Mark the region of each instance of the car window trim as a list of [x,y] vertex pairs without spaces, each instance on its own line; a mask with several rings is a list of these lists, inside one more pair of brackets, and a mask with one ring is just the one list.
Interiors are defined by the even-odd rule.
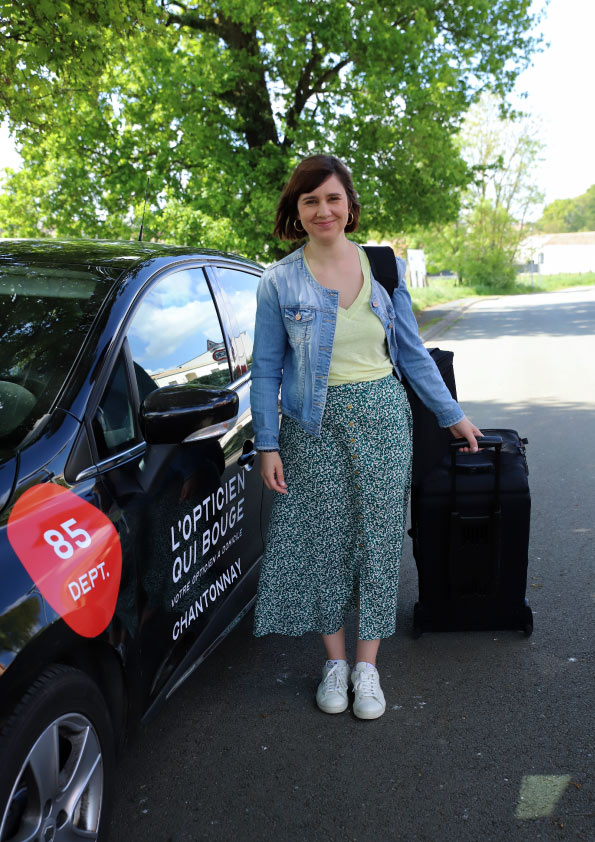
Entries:
[[135,370],[127,334],[125,333],[119,353],[123,355],[127,375],[129,396],[134,415],[135,435],[142,441],[144,441],[140,427],[138,416],[140,408],[140,399],[137,380]]
[[[125,334],[119,344],[118,351],[106,377],[102,377],[102,388],[97,392],[98,398],[93,401],[94,406],[93,411],[86,413],[86,424],[91,453],[95,465],[113,461],[119,454],[100,460],[93,423],[111,377],[116,367],[121,361],[123,366],[127,389],[128,401],[133,413],[135,444],[123,451],[124,454],[141,444],[146,444],[140,430],[138,415],[139,410],[138,395],[128,340]],[[88,410],[92,405],[91,401],[88,402]]]
[[[262,273],[254,268],[221,260],[214,259],[205,269],[205,273],[209,279],[214,296],[217,300],[217,307],[227,314],[229,341],[233,350],[234,366],[238,364],[247,368],[248,361],[245,352],[244,346],[236,343],[235,338],[239,333],[239,326],[236,320],[234,312],[225,306],[225,299],[219,279],[217,269],[230,269],[252,275],[259,279]],[[241,381],[244,375],[241,375],[235,382]]]
[[217,278],[212,265],[204,265],[203,272],[215,306],[227,354],[230,380],[230,384],[234,382],[234,373],[239,362],[238,355],[238,351],[233,340],[233,325],[232,316],[225,305],[225,301],[221,293]]
[[242,386],[247,383],[251,380],[251,372],[249,371],[244,373],[241,377],[236,380],[226,388],[231,388],[236,389]]
[[125,464],[135,459],[144,454],[147,446],[147,442],[143,441],[130,448],[114,456],[95,463],[91,466],[79,472],[75,478],[74,482],[78,483],[96,476],[103,472]]

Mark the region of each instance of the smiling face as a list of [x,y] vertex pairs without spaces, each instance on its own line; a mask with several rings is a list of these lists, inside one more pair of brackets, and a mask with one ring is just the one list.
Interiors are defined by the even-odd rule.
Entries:
[[339,236],[343,236],[349,213],[349,201],[341,180],[335,175],[331,175],[312,192],[299,194],[297,205],[298,219],[310,239],[328,244]]

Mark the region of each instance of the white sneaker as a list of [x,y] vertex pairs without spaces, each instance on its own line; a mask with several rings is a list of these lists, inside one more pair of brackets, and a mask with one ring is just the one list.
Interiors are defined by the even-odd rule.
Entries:
[[318,706],[323,712],[332,714],[344,712],[348,705],[348,691],[349,665],[342,659],[337,661],[327,661],[323,668],[323,678],[318,687],[316,695],[316,701]]
[[374,719],[379,717],[385,712],[386,706],[384,695],[380,686],[378,670],[372,665],[366,662],[358,662],[352,671],[351,676],[355,697],[353,707],[354,715],[362,719]]

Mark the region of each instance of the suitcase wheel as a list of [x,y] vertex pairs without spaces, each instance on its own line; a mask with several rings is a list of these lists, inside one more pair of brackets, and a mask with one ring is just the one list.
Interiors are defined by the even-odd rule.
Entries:
[[419,639],[423,633],[422,610],[420,603],[415,603],[414,609],[413,620],[413,627],[412,631],[414,639]]
[[528,637],[532,634],[533,630],[533,615],[530,606],[526,603],[523,610],[523,630],[526,637]]

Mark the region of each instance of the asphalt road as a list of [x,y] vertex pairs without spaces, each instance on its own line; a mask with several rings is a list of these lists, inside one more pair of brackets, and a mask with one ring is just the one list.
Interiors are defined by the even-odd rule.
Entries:
[[313,698],[324,655],[317,637],[253,639],[249,616],[179,691],[153,723],[130,744],[119,770],[111,842],[260,841],[441,842],[595,840],[594,722],[595,550],[595,293],[595,289],[482,301],[467,309],[456,323],[428,344],[454,350],[459,399],[468,415],[481,427],[513,427],[529,439],[528,454],[533,505],[528,594],[536,618],[532,638],[513,632],[427,634],[415,641],[410,632],[417,582],[409,541],[403,558],[397,634],[381,646],[379,667],[388,710],[380,720],[362,723],[349,712],[333,717],[318,712]]

